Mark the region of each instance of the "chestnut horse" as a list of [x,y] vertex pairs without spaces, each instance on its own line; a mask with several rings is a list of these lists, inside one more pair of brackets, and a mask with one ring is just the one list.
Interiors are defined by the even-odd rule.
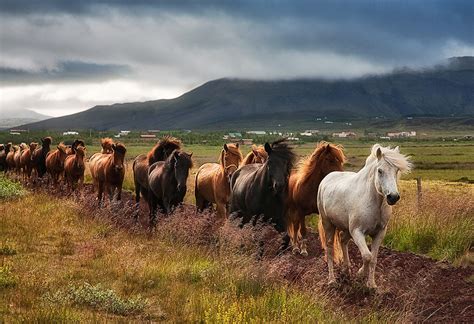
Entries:
[[19,147],[19,150],[15,152],[14,159],[16,173],[17,177],[20,177],[22,173],[21,156],[23,153],[28,147],[29,146],[25,143],[21,143]]
[[224,144],[223,148],[220,155],[219,163],[206,163],[201,166],[196,174],[195,183],[195,191],[196,205],[199,212],[208,207],[212,207],[212,203],[216,203],[217,216],[222,219],[228,215],[227,205],[228,205],[231,192],[230,189],[230,180],[232,175],[238,168],[243,159],[238,143],[236,144]]
[[172,212],[173,208],[182,203],[187,190],[187,180],[189,171],[192,167],[192,153],[189,154],[179,150],[175,150],[165,161],[156,162],[149,167],[148,175],[148,182],[150,187],[148,200],[150,212],[150,227],[154,227],[156,220],[156,214],[158,205],[165,214]]
[[32,155],[39,143],[31,142],[28,148],[22,152],[22,153],[20,157],[20,164],[23,170],[23,178],[25,181],[29,179],[30,179],[32,172],[33,168],[33,164]]
[[115,191],[117,191],[117,200],[121,200],[121,196],[122,188],[125,172],[124,162],[125,160],[126,149],[124,145],[120,143],[114,143],[109,146],[113,153],[96,153],[89,159],[89,166],[94,186],[98,191],[98,195],[99,205],[101,205],[104,191],[109,194],[110,201],[112,200]]
[[265,148],[261,145],[257,147],[256,145],[252,145],[252,149],[251,150],[245,157],[241,162],[241,166],[250,164],[255,163],[263,163],[267,160],[268,156],[268,154],[265,150]]
[[10,150],[11,151],[7,152],[6,159],[6,164],[7,168],[5,173],[10,172],[10,173],[14,171],[15,170],[15,166],[14,157],[19,148],[17,145],[12,145]]
[[66,151],[67,147],[62,143],[60,143],[55,151],[48,153],[46,157],[46,167],[47,171],[51,177],[54,185],[57,185],[60,179],[61,175],[63,175],[64,169],[64,162],[67,156],[67,152]]
[[83,186],[84,180],[85,164],[84,160],[85,156],[85,147],[81,145],[75,146],[74,143],[71,148],[75,153],[67,156],[64,163],[64,174],[66,182],[73,192],[79,183],[80,190]]
[[[136,157],[133,163],[133,168],[135,191],[135,200],[138,205],[141,196],[147,200],[149,192],[148,177],[148,169],[154,162],[163,161],[175,150],[181,148],[181,141],[171,136],[165,136],[146,154],[142,154]],[[138,218],[138,213],[135,217]]]
[[38,148],[33,152],[32,157],[33,163],[33,167],[36,172],[36,176],[42,178],[47,171],[46,166],[46,157],[50,151],[50,146],[52,143],[52,138],[50,137],[46,137],[41,139],[42,144],[40,148]]
[[345,158],[342,147],[337,145],[324,142],[320,142],[316,147],[315,151],[308,157],[300,162],[299,167],[291,173],[289,180],[288,205],[287,216],[288,233],[290,237],[293,253],[299,253],[307,257],[305,216],[314,213],[318,213],[316,194],[320,183],[325,176],[331,172],[336,171],[342,171]]

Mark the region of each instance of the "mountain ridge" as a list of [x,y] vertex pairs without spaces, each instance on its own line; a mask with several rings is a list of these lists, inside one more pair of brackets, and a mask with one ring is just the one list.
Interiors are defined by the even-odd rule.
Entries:
[[410,116],[457,117],[474,115],[474,57],[456,57],[448,59],[446,63],[419,70],[401,69],[382,75],[373,75],[347,80],[298,79],[292,80],[257,80],[225,78],[210,81],[174,99],[163,99],[141,102],[95,106],[88,110],[71,115],[51,119],[26,125],[29,129],[83,129],[90,128],[100,130],[117,129],[215,129],[236,126],[242,127],[249,123],[265,126],[278,124],[298,123],[323,116],[331,119],[370,118],[378,116],[394,119]]

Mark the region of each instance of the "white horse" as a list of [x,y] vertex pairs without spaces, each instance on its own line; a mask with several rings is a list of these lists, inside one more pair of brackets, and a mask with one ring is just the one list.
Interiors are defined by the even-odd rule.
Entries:
[[[407,157],[399,153],[399,146],[393,149],[374,144],[364,166],[359,172],[333,172],[327,175],[320,184],[317,199],[317,203],[320,214],[319,232],[322,245],[326,252],[329,274],[329,284],[335,283],[334,268],[334,262],[340,261],[341,247],[342,242],[343,265],[346,271],[349,272],[350,264],[348,252],[348,244],[351,237],[361,252],[363,263],[357,274],[364,277],[368,274],[367,287],[376,288],[374,276],[378,251],[386,232],[387,225],[392,212],[392,207],[400,198],[397,183],[401,173],[407,172],[411,169],[412,165]],[[365,239],[366,234],[373,238],[370,252]]]

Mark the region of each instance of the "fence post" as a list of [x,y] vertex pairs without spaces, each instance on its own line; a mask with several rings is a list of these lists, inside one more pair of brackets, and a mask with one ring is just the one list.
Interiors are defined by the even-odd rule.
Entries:
[[416,179],[417,185],[417,205],[418,209],[419,209],[421,205],[422,193],[422,184],[421,177],[417,177]]

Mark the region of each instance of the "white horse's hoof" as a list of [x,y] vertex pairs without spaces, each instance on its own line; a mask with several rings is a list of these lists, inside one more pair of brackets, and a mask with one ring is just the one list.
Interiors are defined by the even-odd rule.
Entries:
[[300,254],[305,257],[309,256],[308,255],[308,253],[306,249],[302,249],[304,250],[301,250]]
[[292,253],[295,254],[295,255],[300,253],[300,249],[298,247],[294,247],[292,250]]
[[334,278],[329,280],[328,281],[328,286],[335,286],[336,284],[336,279]]

